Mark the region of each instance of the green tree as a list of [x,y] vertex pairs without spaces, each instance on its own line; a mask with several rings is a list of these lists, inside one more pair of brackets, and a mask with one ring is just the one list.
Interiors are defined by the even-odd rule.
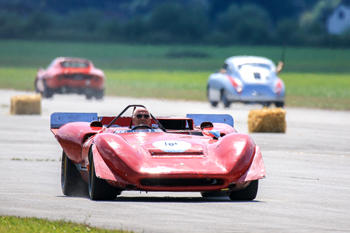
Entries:
[[66,28],[73,28],[79,31],[83,31],[85,32],[92,33],[96,32],[104,21],[104,16],[102,11],[91,8],[87,8],[89,9],[84,9],[76,11],[71,11],[65,18],[64,24],[62,26]]
[[231,5],[226,12],[222,13],[219,17],[217,22],[218,28],[222,35],[226,35],[227,40],[227,43],[232,44],[238,43],[243,44],[265,44],[270,42],[272,38],[272,27],[270,17],[268,13],[262,8],[256,5],[252,4],[245,4],[241,6],[235,5]]
[[20,38],[22,34],[23,29],[25,25],[24,19],[18,14],[10,12],[4,11],[0,11],[0,38],[7,38],[5,39],[13,38]]
[[142,17],[140,16],[136,16],[138,17],[135,17],[131,20],[124,24],[123,35],[125,41],[141,42],[142,41],[147,30],[146,27],[147,27]]
[[200,41],[208,30],[208,18],[206,14],[198,8],[197,8],[192,5],[186,6],[173,2],[167,2],[156,7],[150,15],[148,22],[149,38],[153,34],[152,40],[157,41],[155,40],[166,42],[166,41],[173,42],[196,42]]
[[53,20],[52,16],[48,13],[37,11],[36,11],[29,15],[29,16],[23,29],[24,33],[29,37],[32,38],[36,36],[41,33],[45,33],[53,24]]

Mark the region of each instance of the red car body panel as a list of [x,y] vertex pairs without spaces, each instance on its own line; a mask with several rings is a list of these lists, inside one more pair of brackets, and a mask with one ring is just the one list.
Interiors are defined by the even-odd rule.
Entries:
[[68,93],[87,94],[87,96],[94,94],[94,92],[103,92],[105,88],[105,76],[102,70],[95,67],[92,62],[86,59],[82,58],[60,57],[53,60],[47,69],[39,69],[38,74],[37,72],[35,83],[36,91],[44,95],[44,97],[51,97],[53,93]]
[[[52,131],[66,154],[73,163],[85,169],[81,169],[80,173],[83,179],[88,183],[89,159],[89,151],[92,150],[94,165],[97,177],[105,180],[111,185],[124,190],[167,191],[214,191],[226,189],[233,190],[238,190],[246,187],[247,182],[264,178],[266,174],[260,149],[249,135],[237,133],[233,127],[222,123],[214,123],[212,129],[220,131],[221,137],[217,139],[205,135],[204,130],[194,125],[193,119],[187,118],[157,118],[157,120],[163,120],[181,121],[193,124],[188,130],[170,130],[170,132],[122,132],[129,129],[131,118],[127,117],[120,118],[110,128],[106,127],[114,117],[99,117],[99,121],[85,122],[71,122],[58,127],[51,126]],[[215,180],[216,184],[210,185],[205,183],[193,185],[154,185],[154,180],[166,182],[173,179],[194,180],[198,179],[207,180]],[[166,146],[171,145],[176,147],[175,151],[168,150]],[[192,135],[192,133],[202,133],[202,136]]]
[[64,193],[70,195],[72,190],[75,186],[72,182],[76,179],[76,175],[81,176],[82,180],[89,184],[89,194],[92,199],[112,199],[118,194],[116,190],[165,191],[200,191],[204,196],[206,192],[213,193],[220,191],[227,193],[232,200],[251,200],[255,198],[258,186],[257,180],[264,178],[266,174],[260,149],[249,135],[237,133],[233,126],[233,118],[228,115],[202,114],[189,114],[185,117],[155,117],[151,115],[153,128],[142,130],[132,130],[131,117],[120,117],[128,108],[143,105],[129,105],[123,112],[116,117],[100,117],[95,113],[52,113],[51,118],[51,130],[63,149],[62,170],[62,189]]
[[[129,185],[135,187],[132,189],[151,191],[210,191],[228,188],[229,184],[243,185],[249,181],[260,179],[265,176],[265,170],[262,161],[260,150],[245,134],[232,134],[224,137],[226,141],[220,141],[223,145],[219,146],[214,142],[211,147],[221,148],[213,153],[209,153],[205,155],[198,155],[203,153],[203,149],[192,144],[192,150],[187,151],[186,155],[158,155],[154,156],[146,155],[144,150],[140,148],[138,153],[133,152],[128,143],[118,145],[117,152],[118,156],[111,152],[117,149],[110,147],[107,142],[112,138],[103,139],[103,142],[99,141],[93,151],[96,168],[96,175],[114,185],[125,188]],[[215,186],[188,186],[178,187],[149,186],[140,184],[140,179],[157,179],[161,177],[164,179],[170,179],[179,177],[188,179],[195,178],[204,178],[219,179],[224,180],[222,184]],[[238,142],[226,147],[222,146],[231,140],[235,140]],[[99,152],[96,147],[104,148]],[[158,139],[152,138],[148,138],[152,141]],[[162,137],[160,134],[155,137]],[[236,146],[240,149],[234,149]],[[230,154],[227,156],[222,156],[226,154]]]

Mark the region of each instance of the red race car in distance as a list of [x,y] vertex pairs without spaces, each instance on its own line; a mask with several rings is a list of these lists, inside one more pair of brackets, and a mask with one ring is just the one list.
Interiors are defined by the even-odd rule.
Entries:
[[35,86],[36,92],[41,94],[45,98],[51,98],[56,93],[60,94],[73,93],[85,95],[88,100],[94,97],[97,99],[102,99],[104,95],[105,85],[105,76],[102,70],[95,67],[91,61],[83,58],[63,57],[58,57],[51,62],[47,69],[39,68],[35,81]]
[[258,191],[258,180],[265,177],[265,169],[260,149],[249,135],[237,133],[233,126],[233,118],[229,115],[205,114],[189,114],[185,117],[155,117],[151,114],[137,114],[136,118],[151,118],[152,125],[133,125],[132,117],[124,113],[130,109],[134,109],[130,115],[134,115],[135,108],[145,107],[141,105],[128,105],[117,117],[105,116],[99,116],[95,113],[52,113],[51,118],[51,129],[62,148],[61,182],[63,194],[69,196],[75,196],[79,194],[88,192],[91,200],[113,200],[124,191],[147,191],[200,192],[203,197],[227,195],[231,200],[254,200]]

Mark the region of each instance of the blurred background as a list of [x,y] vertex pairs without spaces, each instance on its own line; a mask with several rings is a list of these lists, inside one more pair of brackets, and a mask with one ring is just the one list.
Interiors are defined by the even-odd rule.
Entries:
[[0,0],[0,39],[21,39],[63,41],[108,42],[148,44],[191,44],[195,43],[224,46],[229,45],[280,45],[287,44],[291,46],[346,47],[350,46],[349,22],[350,12],[350,0],[271,0],[267,1],[253,0],[179,0],[175,1],[161,0],[106,0],[102,1],[90,0]]
[[34,91],[34,79],[39,67],[46,68],[54,58],[62,56],[81,57],[89,59],[106,73],[106,95],[207,101],[206,88],[209,75],[221,68],[226,58],[239,55],[249,55],[267,57],[277,64],[283,57],[285,65],[280,75],[286,86],[286,106],[307,107],[346,110],[350,110],[350,67],[347,63],[350,59],[350,0],[188,0],[103,0],[0,0],[0,88]]

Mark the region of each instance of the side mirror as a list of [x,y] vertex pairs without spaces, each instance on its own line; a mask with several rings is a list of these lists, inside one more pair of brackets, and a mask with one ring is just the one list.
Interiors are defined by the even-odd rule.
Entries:
[[93,121],[90,123],[90,127],[101,127],[102,129],[103,125],[102,122],[98,121]]
[[211,123],[213,122],[205,121],[207,122],[202,122],[200,126],[201,130],[206,129],[208,130],[209,127],[211,129],[215,126]]

